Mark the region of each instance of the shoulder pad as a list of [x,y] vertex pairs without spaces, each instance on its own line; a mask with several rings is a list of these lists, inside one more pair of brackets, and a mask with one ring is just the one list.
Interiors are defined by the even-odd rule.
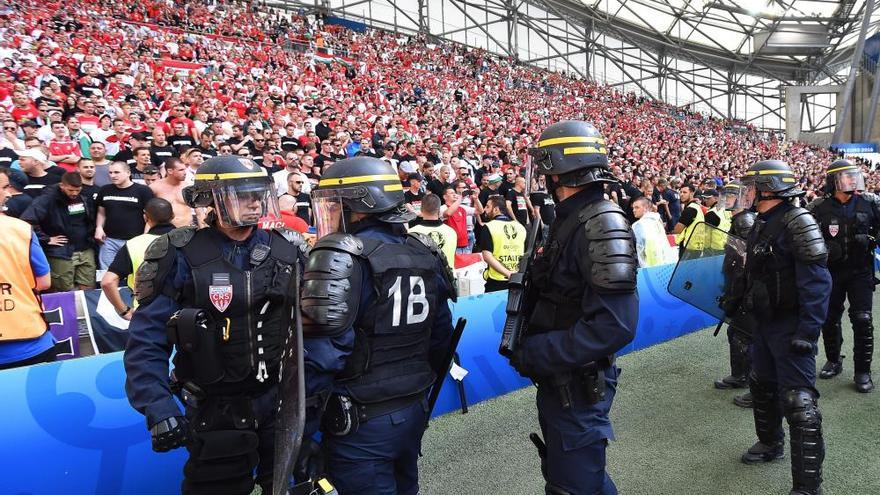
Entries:
[[636,291],[637,261],[634,239],[629,223],[620,207],[610,202],[604,201],[590,205],[581,212],[581,219],[586,218],[584,228],[587,241],[586,264],[590,270],[589,277],[592,286],[600,293],[630,293]]
[[274,229],[276,233],[297,248],[300,253],[307,257],[310,249],[308,243],[302,235],[301,233],[290,229],[282,228],[280,229]]
[[[322,238],[310,252],[303,276],[304,281],[301,297],[301,311],[305,317],[303,326],[305,335],[309,337],[337,335],[351,327],[356,317],[360,298],[361,281],[355,280],[357,259],[349,250],[360,251],[355,247],[363,245],[353,236],[342,234],[351,239],[330,239],[330,242],[324,242],[329,236]],[[337,249],[340,245],[348,250]],[[358,241],[356,246],[352,241]]]
[[820,228],[812,214],[804,208],[794,208],[784,214],[783,221],[791,240],[794,254],[797,260],[807,263],[826,263],[828,254],[827,248]]
[[439,262],[442,269],[444,278],[446,281],[450,296],[454,303],[457,301],[457,286],[455,282],[455,276],[453,271],[453,267],[450,267],[446,258],[434,240],[429,236],[425,234],[417,232],[409,232],[408,236],[420,243],[429,249],[434,256]]
[[364,246],[362,241],[353,235],[344,233],[333,233],[319,239],[312,250],[326,249],[345,252],[355,256],[359,256],[363,254]]
[[186,246],[194,236],[197,228],[191,227],[180,227],[168,232],[167,236],[171,244],[175,247],[180,248]]
[[820,197],[815,199],[809,203],[805,207],[808,211],[813,212],[818,208],[825,202],[825,198],[824,197]]
[[731,223],[731,233],[734,235],[744,239],[747,238],[753,227],[756,219],[756,215],[753,211],[745,210],[733,216]]
[[165,257],[169,250],[169,238],[167,233],[159,236],[151,242],[145,251],[144,256],[144,260],[158,260]]

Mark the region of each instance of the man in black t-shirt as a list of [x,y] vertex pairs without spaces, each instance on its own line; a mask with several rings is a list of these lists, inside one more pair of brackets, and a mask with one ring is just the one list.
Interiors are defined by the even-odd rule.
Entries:
[[[28,183],[23,192],[29,195],[33,198],[40,196],[46,186],[49,186],[60,182],[60,175],[53,173],[49,173],[46,169],[47,161],[47,157],[41,150],[34,148],[18,151],[20,168],[27,175]],[[50,167],[52,168],[59,169],[58,167]]]
[[513,214],[515,219],[524,226],[529,224],[532,209],[532,205],[530,201],[525,195],[525,179],[522,177],[517,177],[512,188],[506,193],[506,202],[507,210]]
[[164,164],[170,157],[178,156],[175,148],[170,145],[163,130],[157,127],[152,131],[152,139],[150,147],[150,153],[152,165],[158,168],[160,171],[164,169]]
[[546,191],[545,182],[545,176],[541,175],[538,179],[538,183],[537,190],[528,195],[533,208],[533,212],[542,222],[544,226],[549,227],[553,222],[555,218],[555,203],[552,196]]
[[99,259],[101,269],[107,269],[112,262],[117,252],[125,241],[143,233],[146,225],[143,215],[143,211],[146,204],[155,195],[149,187],[131,182],[131,170],[117,161],[109,165],[110,184],[104,186],[99,190],[96,202],[98,209],[95,239],[102,243]]
[[407,176],[408,188],[404,193],[405,202],[405,206],[416,214],[417,216],[421,217],[421,203],[425,195],[425,194],[421,189],[422,178],[420,174],[416,173],[412,173]]
[[149,135],[145,132],[136,132],[131,135],[129,139],[127,148],[120,151],[113,157],[113,161],[119,161],[124,162],[131,167],[135,167],[135,160],[133,150],[142,147],[149,147]]
[[179,156],[182,150],[181,149],[194,147],[196,143],[195,143],[194,139],[187,134],[187,129],[185,123],[181,121],[176,121],[172,126],[172,130],[173,134],[168,138],[168,142],[174,149],[175,155]]

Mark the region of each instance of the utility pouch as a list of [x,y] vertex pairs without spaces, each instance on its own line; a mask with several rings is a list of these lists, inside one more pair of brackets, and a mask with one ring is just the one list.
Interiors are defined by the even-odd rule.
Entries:
[[186,308],[178,311],[169,319],[166,328],[169,342],[177,346],[178,351],[185,353],[191,365],[194,381],[202,385],[211,384],[221,381],[225,375],[221,350],[221,333],[206,311],[193,308]]
[[332,395],[328,401],[326,407],[322,420],[321,428],[323,432],[336,436],[344,436],[356,432],[359,426],[359,421],[356,408],[349,397],[341,395]]

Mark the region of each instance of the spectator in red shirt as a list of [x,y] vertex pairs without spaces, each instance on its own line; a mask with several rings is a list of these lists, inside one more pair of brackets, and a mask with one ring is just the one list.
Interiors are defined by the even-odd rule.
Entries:
[[53,138],[47,142],[47,146],[49,153],[48,159],[63,168],[68,172],[72,172],[76,170],[76,165],[82,157],[82,155],[79,143],[75,142],[68,137],[68,130],[66,125],[62,122],[53,122],[52,125]]

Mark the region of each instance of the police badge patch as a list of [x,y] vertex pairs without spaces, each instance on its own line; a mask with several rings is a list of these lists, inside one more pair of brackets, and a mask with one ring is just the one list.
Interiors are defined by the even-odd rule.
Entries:
[[218,273],[212,275],[212,285],[209,286],[209,299],[216,309],[221,313],[225,311],[231,303],[233,295],[233,286],[231,285],[228,273]]
[[836,237],[839,232],[839,226],[835,221],[828,226],[828,231],[831,237]]

